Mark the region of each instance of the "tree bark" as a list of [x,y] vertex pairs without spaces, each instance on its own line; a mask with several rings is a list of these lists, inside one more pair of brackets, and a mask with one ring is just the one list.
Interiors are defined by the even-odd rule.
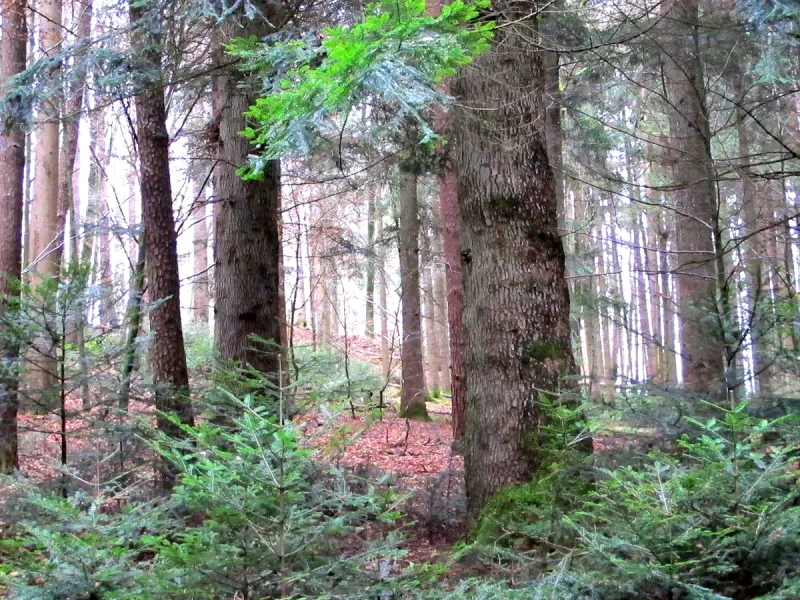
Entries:
[[462,261],[466,302],[463,315],[467,344],[465,365],[468,381],[467,434],[465,464],[468,511],[473,518],[493,495],[509,485],[531,481],[541,466],[538,446],[545,418],[541,408],[541,390],[557,391],[567,385],[563,378],[576,373],[571,344],[569,295],[565,275],[565,255],[558,231],[555,183],[546,152],[543,93],[545,83],[541,55],[532,41],[537,39],[535,2],[496,0],[492,6],[499,19],[491,49],[466,68],[453,84],[457,99],[454,127],[459,199],[462,211]]
[[190,216],[194,221],[192,229],[193,233],[193,269],[194,273],[192,289],[192,319],[195,323],[208,324],[210,299],[208,265],[208,242],[207,209],[207,193],[205,188],[206,172],[202,171],[198,173],[193,173],[193,201],[195,207]]
[[[58,276],[60,250],[59,245],[63,243],[63,231],[59,231],[58,214],[59,176],[59,132],[60,110],[58,96],[54,92],[51,97],[42,102],[38,116],[39,124],[35,133],[35,159],[34,192],[30,207],[29,246],[30,273],[28,282],[34,288],[46,280]],[[45,331],[34,339],[28,352],[28,370],[29,396],[38,410],[54,406],[56,401],[52,397],[56,380],[57,365],[53,347],[54,342]],[[62,0],[40,0],[38,8],[40,54],[42,59],[57,56],[61,49]],[[48,77],[54,86],[60,79],[60,65],[55,65],[48,72]],[[44,305],[43,312],[45,320],[51,318],[51,309]]]
[[[60,266],[66,251],[67,242],[66,238],[67,220],[72,214],[71,233],[73,237],[77,235],[77,217],[74,209],[75,191],[73,183],[77,157],[81,116],[83,109],[86,84],[87,67],[83,52],[77,52],[73,59],[71,79],[75,79],[65,91],[63,122],[63,140],[59,157],[59,176],[57,210],[58,230],[64,238],[55,250],[56,260]],[[72,0],[72,18],[78,43],[88,44],[90,38],[93,7],[93,0]]]
[[[18,433],[17,429],[19,344],[6,329],[6,318],[13,318],[14,306],[19,297],[22,259],[22,227],[24,203],[25,157],[26,138],[22,125],[13,121],[6,121],[6,126],[0,129],[0,356],[2,363],[0,370],[0,474],[12,473],[18,466]],[[0,5],[0,18],[2,22],[0,46],[0,92],[5,97],[7,81],[25,69],[27,36],[26,5],[25,0],[10,0]]]
[[662,55],[662,71],[667,99],[676,192],[676,233],[678,301],[681,327],[680,332],[684,385],[689,390],[702,394],[708,393],[719,394],[724,388],[722,361],[724,354],[723,332],[707,323],[717,321],[717,279],[713,230],[717,209],[714,166],[711,154],[711,143],[703,68],[698,39],[698,0],[672,0],[664,5],[666,34]]
[[377,219],[377,239],[381,242],[378,249],[377,264],[379,295],[380,330],[381,346],[381,355],[382,373],[385,380],[388,380],[391,368],[391,361],[388,325],[388,317],[386,267],[386,248],[383,242],[383,216],[381,213]]
[[417,186],[418,178],[413,166],[405,168],[401,166],[400,181],[400,225],[399,238],[402,326],[401,362],[403,383],[402,387],[400,416],[413,419],[428,419],[425,401],[425,385],[422,332],[422,320],[420,296],[419,207]]
[[[222,358],[250,366],[278,382],[282,322],[281,318],[279,210],[280,202],[280,162],[272,161],[266,165],[259,181],[246,181],[237,175],[237,169],[247,164],[252,149],[248,141],[239,134],[247,124],[244,114],[252,103],[253,93],[242,87],[243,75],[233,67],[223,67],[218,80],[220,99],[219,109],[220,131],[218,162],[215,172],[215,189],[217,197],[217,213],[215,221],[215,347]],[[260,20],[247,20],[243,7],[223,25],[222,37],[225,42],[233,37],[262,34],[271,26]],[[227,58],[219,54],[217,60],[228,62]],[[258,343],[254,337],[272,344]]]
[[[454,440],[460,440],[465,435],[466,423],[467,388],[464,361],[465,342],[463,328],[463,305],[464,289],[461,262],[461,210],[458,197],[458,181],[452,159],[450,145],[444,144],[437,147],[437,176],[439,192],[439,203],[442,230],[447,306],[447,317],[449,334],[451,403],[452,407],[452,426]],[[434,109],[434,123],[437,133],[447,139],[451,138],[452,116],[444,107],[439,106]],[[430,13],[436,17],[441,13],[443,0],[427,0],[427,6]],[[443,92],[450,92],[449,82],[442,85]]]
[[[160,50],[162,42],[160,32],[161,14],[151,3],[130,2],[130,15],[133,32],[133,43],[141,49],[142,70],[149,75],[146,87],[139,90],[135,98],[137,139],[138,143],[144,240],[146,247],[146,274],[151,301],[158,303],[150,313],[150,324],[153,335],[150,356],[154,382],[158,429],[171,437],[180,439],[184,435],[179,425],[170,420],[169,415],[174,413],[181,424],[194,424],[189,394],[189,385],[180,309],[180,283],[177,252],[177,239],[172,204],[172,193],[169,166],[169,137],[166,125],[166,112]],[[171,465],[162,462],[159,466],[162,488],[170,489],[176,481],[176,475]]]
[[367,204],[367,243],[366,290],[365,335],[368,337],[374,337],[374,320],[375,308],[374,303],[375,281],[375,226],[376,204],[375,195],[370,188]]

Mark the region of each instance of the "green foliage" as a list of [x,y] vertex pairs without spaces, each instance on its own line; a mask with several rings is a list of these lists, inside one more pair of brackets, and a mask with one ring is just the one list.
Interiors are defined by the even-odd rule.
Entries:
[[663,590],[678,587],[691,597],[711,597],[747,589],[763,593],[778,589],[785,580],[798,577],[797,558],[800,547],[800,511],[794,455],[796,440],[782,441],[779,435],[793,435],[786,419],[770,422],[749,417],[744,403],[732,410],[719,409],[722,418],[695,423],[703,432],[696,439],[681,438],[679,457],[656,452],[645,466],[603,471],[585,505],[565,519],[578,533],[588,558],[583,563],[603,584],[612,587],[624,582],[629,597],[657,597]]
[[[375,493],[352,494],[343,471],[311,460],[311,450],[301,447],[298,429],[290,425],[279,425],[250,397],[239,403],[240,415],[230,428],[223,429],[208,422],[186,430],[191,440],[187,447],[170,445],[161,449],[165,456],[182,470],[181,485],[173,492],[173,502],[189,513],[202,515],[202,523],[152,540],[157,559],[157,570],[169,575],[159,583],[171,597],[229,597],[238,591],[246,597],[264,597],[283,589],[291,595],[319,596],[334,589],[340,593],[373,583],[363,567],[365,561],[390,558],[394,553],[386,544],[364,545],[356,543],[356,535],[367,522],[381,517],[383,508]],[[342,552],[350,544],[351,551]]]
[[323,350],[312,352],[302,349],[296,353],[300,376],[297,386],[302,390],[307,390],[316,404],[336,404],[348,398],[348,394],[353,398],[361,398],[371,392],[375,394],[383,385],[383,379],[378,367],[368,362],[351,359],[347,360],[341,352],[334,350]]
[[256,123],[242,133],[259,147],[260,158],[253,165],[249,176],[256,176],[264,160],[277,158],[291,151],[309,152],[319,131],[328,119],[338,117],[342,129],[354,107],[367,101],[380,103],[392,117],[390,127],[395,129],[410,121],[420,130],[420,143],[430,143],[435,136],[422,111],[445,98],[436,90],[436,85],[488,48],[493,24],[476,22],[480,9],[488,7],[488,0],[457,0],[446,5],[438,18],[427,14],[424,0],[385,0],[367,6],[361,21],[353,25],[342,25],[325,29],[321,34],[321,43],[317,38],[261,44],[254,38],[232,40],[227,48],[230,53],[244,60],[246,65],[265,79],[263,94],[246,114]]
[[151,566],[140,550],[140,537],[165,518],[165,508],[153,503],[130,505],[118,510],[114,509],[115,502],[105,495],[91,497],[84,494],[77,494],[69,499],[45,495],[30,489],[27,509],[37,517],[18,524],[21,531],[17,538],[3,541],[4,561],[11,567],[0,574],[0,582],[9,588],[17,600],[51,600],[79,598],[140,598],[141,579]]
[[[353,597],[367,590],[380,594],[386,569],[400,554],[393,541],[397,499],[393,494],[378,494],[374,487],[381,482],[370,482],[356,493],[344,471],[312,458],[312,450],[301,445],[300,431],[292,425],[279,425],[269,409],[248,396],[242,401],[231,400],[239,409],[238,416],[224,426],[205,421],[184,429],[188,439],[182,443],[163,435],[151,444],[180,471],[180,482],[170,498],[144,503],[122,500],[129,495],[77,495],[67,500],[31,492],[26,509],[37,517],[23,523],[22,533],[1,548],[15,559],[0,575],[18,599],[110,598],[114,599],[185,598]],[[381,531],[374,541],[365,541],[365,527]]]

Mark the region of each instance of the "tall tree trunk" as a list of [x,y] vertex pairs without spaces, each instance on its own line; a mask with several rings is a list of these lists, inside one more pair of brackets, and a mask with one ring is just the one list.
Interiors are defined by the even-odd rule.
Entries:
[[423,355],[422,322],[420,295],[419,206],[417,186],[418,178],[413,164],[410,168],[401,168],[400,179],[400,224],[399,239],[402,324],[401,362],[403,383],[402,387],[400,415],[408,418],[421,419],[428,419],[425,401],[425,380]]
[[375,264],[376,260],[375,253],[375,226],[376,204],[375,194],[372,189],[368,189],[367,212],[367,242],[366,246],[367,254],[366,281],[366,302],[365,335],[372,338],[374,334],[374,320]]
[[200,173],[193,173],[193,201],[195,207],[190,216],[193,221],[193,267],[194,275],[192,289],[192,319],[195,323],[208,324],[210,296],[209,289],[208,260],[207,194],[205,187],[206,173],[202,169]]
[[[18,467],[18,434],[17,429],[19,345],[12,335],[8,335],[6,319],[13,318],[14,306],[19,297],[19,281],[21,277],[22,243],[22,227],[24,203],[25,157],[26,138],[21,124],[3,120],[7,125],[0,130],[0,357],[2,361],[0,368],[0,474],[10,473]],[[0,4],[1,33],[0,48],[0,95],[6,96],[7,81],[25,69],[27,33],[26,0],[10,0]]]
[[455,109],[456,153],[459,178],[458,194],[462,210],[462,237],[465,299],[464,320],[467,344],[465,363],[469,389],[465,467],[469,515],[475,516],[494,494],[511,484],[530,482],[542,465],[537,447],[545,420],[540,401],[541,390],[558,390],[567,384],[563,378],[574,373],[564,250],[558,233],[555,182],[546,154],[543,101],[544,75],[541,56],[536,47],[536,2],[497,0],[493,4],[499,22],[491,48],[466,69],[452,85],[460,102]]
[[[438,312],[433,293],[433,267],[429,259],[424,267],[422,289],[423,298],[426,351],[426,363],[427,367],[426,378],[427,386],[434,398],[438,398],[441,394],[439,366],[439,358],[440,352],[438,344],[439,340],[436,324],[438,317]],[[428,260],[431,255],[428,251]]]
[[657,234],[659,246],[660,295],[664,326],[661,364],[662,368],[662,381],[668,386],[673,386],[677,384],[677,355],[675,345],[675,325],[676,310],[671,288],[671,275],[669,232],[664,215],[659,215],[659,221]]
[[681,329],[680,333],[684,383],[687,389],[701,394],[708,393],[719,395],[724,388],[722,361],[724,354],[722,332],[707,323],[717,321],[717,280],[713,226],[716,219],[717,204],[704,76],[698,37],[698,0],[672,0],[664,5],[666,36],[663,46],[662,71],[667,99],[676,192],[676,217],[677,282]]
[[638,312],[640,334],[643,340],[645,377],[647,382],[651,382],[658,378],[658,350],[653,332],[654,328],[651,322],[651,306],[648,300],[648,279],[647,240],[644,230],[644,225],[640,215],[634,223],[634,245],[635,295]]
[[391,368],[391,362],[389,332],[388,327],[388,309],[386,267],[386,247],[383,241],[383,216],[381,212],[377,219],[377,229],[376,233],[379,244],[376,267],[378,272],[380,327],[382,372],[384,379],[388,379]]
[[[769,394],[770,388],[768,343],[765,308],[769,301],[769,265],[765,236],[771,233],[762,230],[771,219],[770,205],[764,203],[765,189],[760,193],[751,173],[750,146],[746,112],[741,103],[736,103],[736,123],[739,158],[738,162],[739,176],[742,185],[741,198],[743,228],[742,235],[747,236],[744,249],[744,259],[747,278],[747,310],[749,314],[745,322],[752,323],[749,334],[753,341],[752,356],[752,366],[756,393],[760,392]],[[735,69],[733,82],[737,100],[743,101],[742,87],[744,75],[740,69]]]
[[[91,261],[93,241],[97,239],[100,288],[99,315],[101,324],[110,327],[116,327],[117,321],[114,298],[114,290],[111,257],[111,221],[108,200],[108,177],[107,170],[110,160],[110,155],[106,138],[106,124],[107,110],[96,108],[90,116],[90,159],[88,189],[88,202],[86,212],[86,219],[90,229],[84,233],[84,249],[81,257],[87,261]],[[135,264],[136,257],[132,256],[131,261]]]
[[[35,133],[35,161],[34,192],[30,209],[29,249],[30,271],[29,284],[37,286],[47,279],[58,276],[60,245],[63,241],[63,232],[59,230],[58,215],[59,175],[59,130],[60,110],[58,97],[54,96],[42,103],[38,116],[39,124]],[[43,331],[33,342],[28,353],[30,390],[29,395],[40,408],[52,407],[56,400],[50,397],[54,391],[57,367],[52,338]],[[62,0],[40,0],[38,8],[40,53],[42,59],[57,56],[61,49]],[[47,75],[54,84],[60,80],[60,66],[52,66]],[[51,309],[43,307],[44,318],[51,318]]]
[[[181,424],[194,424],[189,394],[189,385],[180,309],[180,282],[178,264],[176,232],[172,204],[172,193],[169,166],[169,137],[166,125],[167,115],[164,98],[160,33],[162,16],[152,3],[131,2],[130,6],[130,17],[133,30],[133,43],[140,49],[143,72],[150,73],[150,82],[135,96],[136,124],[139,156],[144,240],[146,247],[146,274],[150,296],[153,302],[160,303],[150,312],[150,324],[154,339],[151,346],[150,357],[154,381],[158,428],[170,437],[179,438],[184,435],[179,424],[172,421],[168,416],[173,412]],[[172,466],[163,462],[160,466],[161,484],[164,489],[170,489],[175,484],[175,474]]]
[[[447,317],[449,333],[450,367],[453,438],[457,441],[464,437],[466,426],[467,384],[464,363],[465,344],[463,322],[464,287],[461,260],[461,210],[458,197],[458,179],[453,164],[450,144],[437,147],[437,176],[439,192],[440,221],[442,225],[443,248],[445,267],[445,279],[447,291]],[[436,107],[434,118],[436,131],[445,138],[449,138],[452,125],[452,115],[442,107]],[[430,13],[437,16],[441,13],[443,0],[427,0],[427,6]],[[449,84],[445,83],[442,87],[444,92],[449,92]]]
[[[59,157],[59,185],[57,207],[58,230],[62,236],[66,236],[68,216],[72,214],[72,219],[70,232],[73,237],[77,235],[77,217],[74,209],[75,191],[73,183],[73,176],[76,170],[80,125],[86,87],[87,63],[83,52],[76,52],[71,67],[73,83],[64,91],[63,140]],[[90,40],[93,5],[92,0],[71,0],[72,24],[76,34],[76,43],[88,45]],[[68,241],[64,238],[63,242],[55,248],[56,260],[60,266]]]
[[[433,293],[436,310],[436,318],[435,325],[436,331],[438,352],[437,361],[437,370],[440,375],[440,386],[443,391],[451,390],[450,365],[448,361],[450,340],[447,319],[447,310],[446,285],[444,272],[440,268],[436,268],[433,274]],[[441,257],[441,250],[436,254]]]
[[[244,114],[253,100],[253,93],[242,87],[243,75],[230,65],[221,69],[218,81],[220,98],[219,112],[216,116],[220,121],[219,159],[215,174],[215,188],[217,196],[217,212],[215,223],[215,347],[223,359],[234,360],[278,380],[280,348],[268,347],[253,341],[254,337],[280,345],[283,324],[281,320],[279,211],[280,201],[280,162],[271,160],[264,166],[263,175],[259,181],[244,181],[235,171],[246,164],[252,151],[248,141],[239,134],[247,124]],[[233,37],[263,34],[272,26],[261,20],[248,20],[242,7],[222,26],[223,42]],[[220,53],[217,60],[227,62],[227,58]]]

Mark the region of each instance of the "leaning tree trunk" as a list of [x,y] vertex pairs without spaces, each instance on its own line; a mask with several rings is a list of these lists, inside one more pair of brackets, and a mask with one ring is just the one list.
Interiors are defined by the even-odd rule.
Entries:
[[[280,163],[272,160],[266,164],[261,179],[257,181],[246,181],[237,174],[238,169],[247,164],[252,149],[249,142],[239,134],[247,124],[244,114],[254,99],[253,93],[241,86],[244,76],[233,66],[223,66],[219,72],[217,105],[214,118],[219,119],[220,134],[217,166],[213,175],[216,198],[215,239],[215,327],[214,331],[215,347],[221,357],[250,367],[264,374],[277,383],[280,364],[281,319],[279,210],[280,202]],[[223,41],[227,42],[231,37],[253,35],[265,32],[271,26],[264,21],[248,21],[242,8],[222,26]],[[220,53],[216,58],[222,65],[231,62]]]
[[428,418],[425,402],[425,386],[422,329],[421,298],[420,297],[419,206],[417,189],[418,177],[413,167],[400,170],[400,223],[399,240],[402,322],[401,362],[403,384],[402,386],[400,415],[407,418],[422,419]]
[[491,48],[466,69],[452,85],[458,99],[455,111],[455,147],[462,218],[462,248],[465,300],[463,320],[466,331],[465,367],[468,389],[465,471],[469,513],[474,517],[493,495],[510,485],[531,481],[541,466],[539,447],[546,419],[541,406],[543,391],[557,391],[567,385],[564,378],[574,374],[564,250],[558,232],[555,184],[545,147],[543,94],[544,78],[541,55],[536,46],[536,2],[497,0],[493,4],[499,22]]
[[676,221],[677,279],[681,348],[684,382],[687,389],[699,393],[720,393],[724,388],[723,365],[724,347],[723,334],[718,327],[707,325],[717,322],[717,279],[713,233],[717,207],[714,172],[703,69],[698,39],[698,0],[672,0],[664,5],[666,37],[663,45],[662,70],[668,109],[676,191]]
[[[135,97],[136,121],[139,154],[142,212],[146,250],[146,274],[151,301],[158,303],[150,313],[150,324],[153,335],[150,358],[154,381],[158,428],[171,438],[184,437],[180,424],[193,424],[193,418],[189,394],[189,385],[180,309],[180,284],[177,250],[177,240],[172,203],[172,193],[169,166],[169,137],[166,125],[166,112],[161,64],[160,11],[153,9],[146,11],[155,3],[130,2],[130,16],[133,29],[134,44],[141,49],[142,69],[152,77]],[[169,489],[174,485],[176,477],[172,467],[162,461],[160,467],[162,488]],[[170,417],[173,412],[180,423],[173,422]]]
[[[17,368],[19,360],[19,346],[5,325],[6,319],[13,316],[14,305],[19,297],[19,280],[21,276],[23,208],[24,204],[25,160],[25,134],[21,124],[2,120],[10,126],[0,129],[0,358],[2,362],[0,369],[0,474],[11,473],[18,465],[18,436],[17,431],[18,389]],[[7,81],[25,69],[27,33],[26,10],[26,0],[10,0],[0,4],[0,18],[2,22],[0,46],[0,94],[5,95]]]

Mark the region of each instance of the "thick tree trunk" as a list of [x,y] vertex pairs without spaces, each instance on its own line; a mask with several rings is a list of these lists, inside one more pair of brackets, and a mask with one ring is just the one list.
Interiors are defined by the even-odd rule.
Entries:
[[468,379],[467,437],[465,461],[468,511],[474,517],[493,495],[509,485],[531,481],[541,466],[538,445],[545,419],[540,402],[541,390],[560,390],[565,384],[564,377],[574,374],[564,250],[558,232],[555,182],[546,154],[543,99],[544,77],[541,57],[532,40],[536,40],[536,3],[498,0],[493,3],[499,22],[491,48],[462,73],[452,86],[459,100],[455,110],[455,147],[462,218],[462,249],[466,303],[463,316],[467,343],[465,366]]
[[[132,2],[130,8],[134,44],[141,49],[142,68],[153,76],[146,87],[138,91],[135,100],[144,236],[146,248],[146,274],[151,301],[159,303],[150,313],[150,324],[153,335],[150,358],[154,381],[158,428],[170,437],[180,438],[184,435],[179,425],[167,417],[173,412],[182,424],[193,424],[193,417],[189,394],[189,385],[180,309],[180,286],[175,225],[172,204],[172,193],[169,166],[169,137],[166,125],[166,113],[161,65],[160,13],[156,10],[146,11],[152,4]],[[175,484],[175,474],[170,465],[162,463],[160,467],[162,488],[169,489]]]
[[422,332],[422,320],[420,296],[419,205],[417,188],[418,178],[413,168],[400,170],[400,225],[399,238],[402,326],[401,362],[403,380],[400,415],[408,418],[421,419],[428,419],[425,401],[425,385]]
[[[22,245],[22,228],[24,201],[25,161],[25,134],[20,124],[8,123],[9,127],[0,130],[0,360],[0,470],[0,474],[10,473],[18,467],[18,434],[17,429],[19,344],[4,329],[4,319],[12,316],[14,305],[19,297],[19,282],[21,275]],[[27,33],[26,4],[25,0],[9,0],[0,4],[0,18],[2,22],[0,46],[0,94],[5,95],[7,81],[25,69]]]
[[662,70],[668,107],[676,193],[676,215],[677,285],[681,327],[680,332],[684,385],[693,392],[720,394],[724,388],[723,366],[724,344],[721,330],[708,324],[717,322],[717,279],[713,231],[717,208],[715,181],[703,69],[698,39],[698,0],[672,0],[663,6],[667,17],[664,22],[667,35],[663,47]]
[[[58,276],[58,244],[62,243],[61,233],[58,228],[59,166],[59,126],[60,112],[57,99],[53,99],[43,104],[42,110],[38,116],[40,122],[35,133],[35,189],[32,201],[30,221],[30,236],[31,284],[36,285],[46,278]],[[56,56],[61,51],[61,35],[62,5],[61,0],[40,0],[38,8],[40,36],[40,51],[42,58]],[[48,73],[53,82],[59,79],[60,67],[53,67]]]
[[[215,346],[221,357],[253,368],[277,380],[281,353],[279,348],[254,341],[254,337],[280,345],[282,324],[281,320],[279,211],[280,201],[280,163],[272,160],[264,168],[263,177],[257,181],[244,181],[236,172],[239,167],[246,165],[252,150],[247,140],[239,134],[247,124],[244,114],[251,104],[252,94],[241,87],[242,75],[231,66],[221,71],[218,81],[220,98],[219,114],[220,124],[219,159],[215,174],[217,209],[215,224]],[[264,21],[248,21],[242,8],[223,27],[224,42],[232,37],[262,34],[269,27]],[[221,54],[218,60],[228,62]]]
[[[29,282],[32,286],[37,286],[47,279],[58,276],[60,250],[59,245],[63,243],[63,231],[59,231],[58,214],[59,176],[59,146],[60,112],[59,101],[55,97],[43,103],[38,116],[39,124],[35,132],[35,159],[34,192],[30,207],[29,248],[30,271]],[[52,340],[44,331],[33,342],[28,352],[28,371],[29,395],[38,408],[51,408],[57,403],[53,396],[56,380],[57,364]],[[58,55],[61,49],[62,0],[40,0],[38,7],[39,23],[39,45],[41,59]],[[51,82],[57,82],[60,76],[60,66],[54,66],[47,72]],[[44,319],[51,318],[51,308],[43,307]]]

